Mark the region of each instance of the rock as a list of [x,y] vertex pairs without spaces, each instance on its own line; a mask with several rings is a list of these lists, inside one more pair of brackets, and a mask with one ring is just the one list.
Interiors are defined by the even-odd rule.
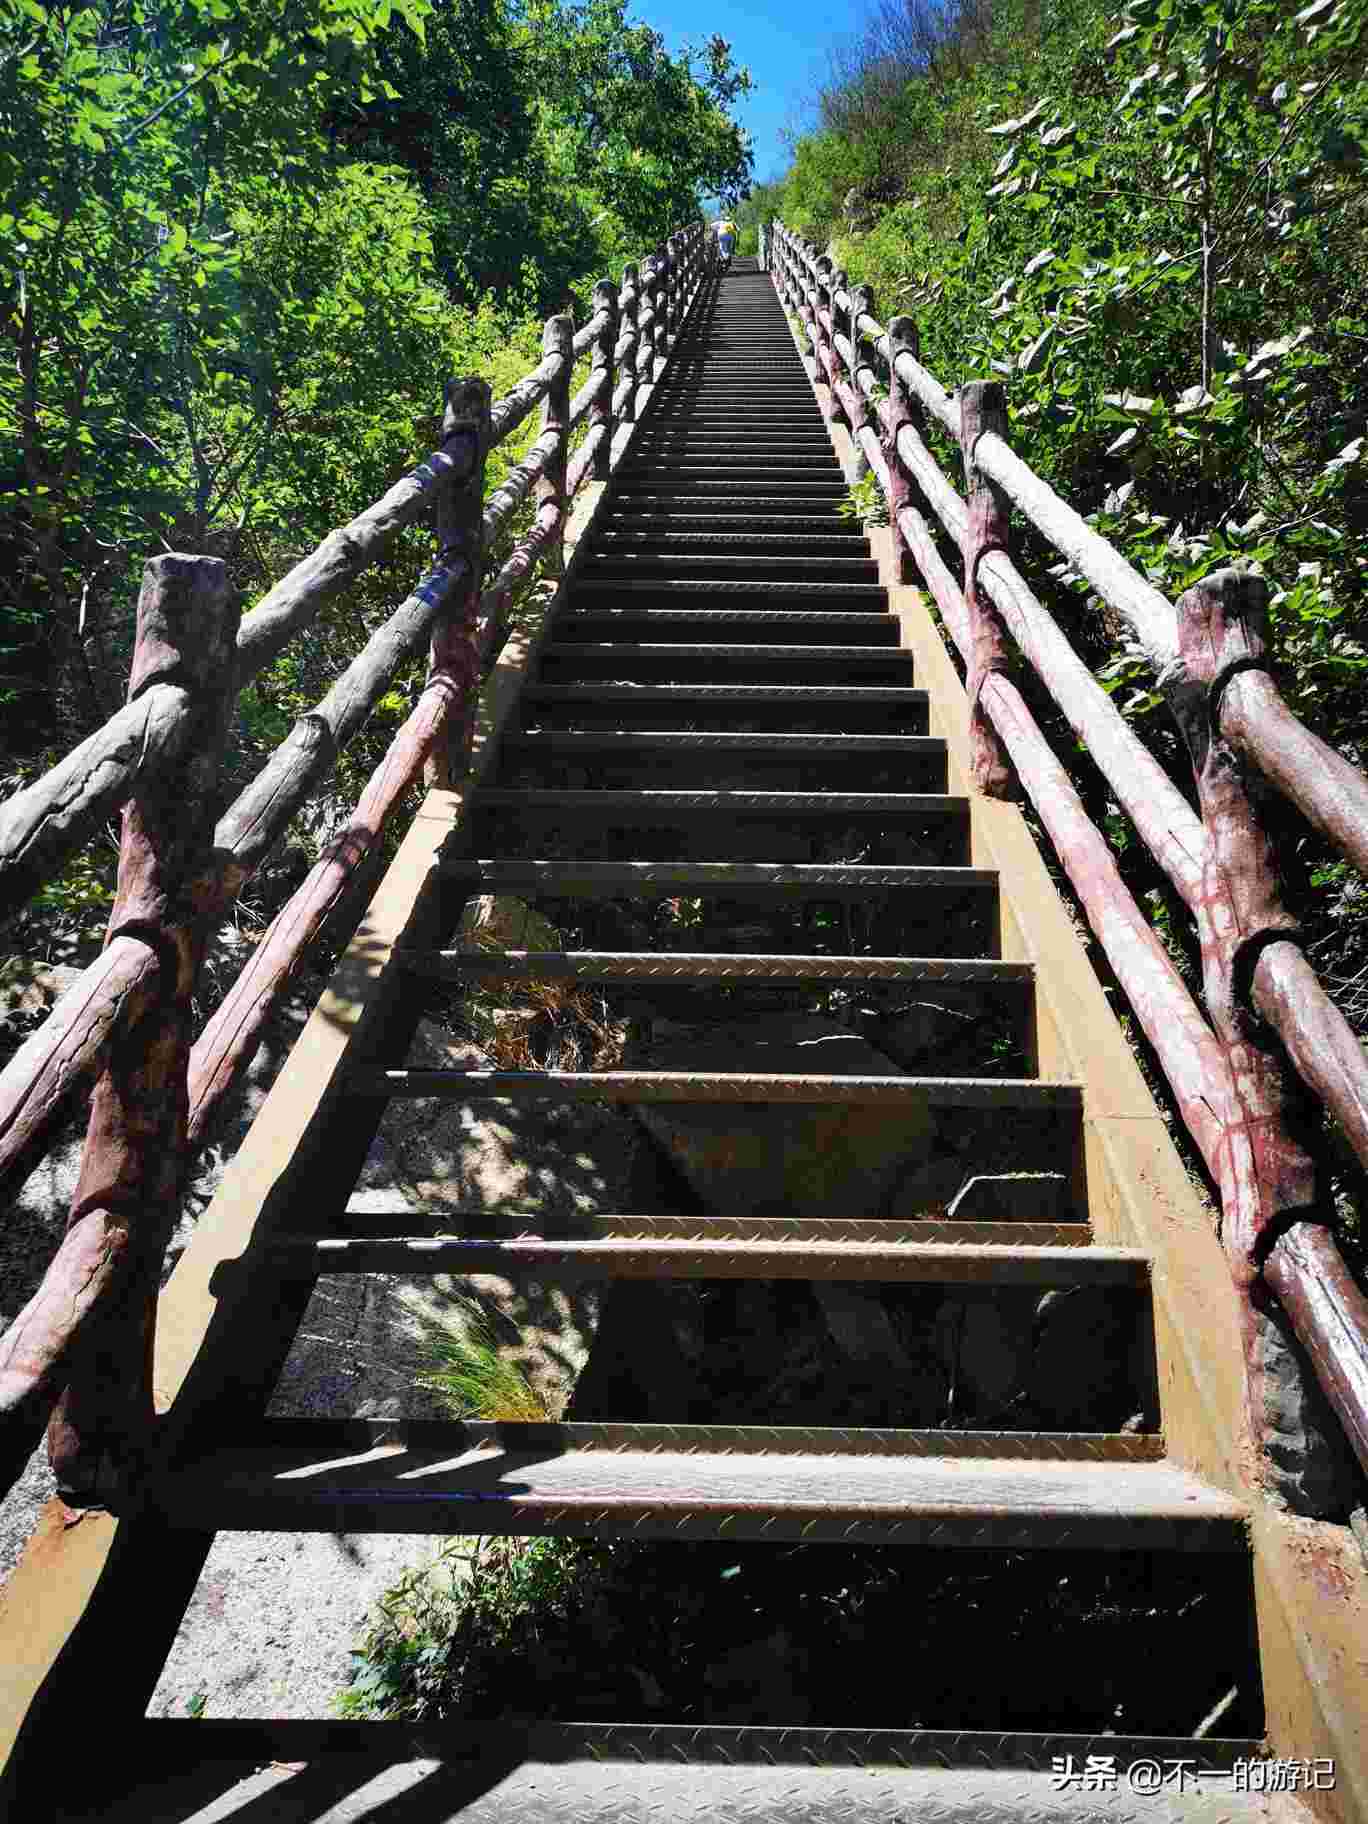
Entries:
[[821,1308],[830,1334],[851,1361],[874,1369],[900,1383],[911,1377],[911,1364],[894,1328],[891,1318],[877,1291],[853,1284],[815,1281],[812,1290]]
[[957,1402],[976,1415],[1003,1408],[1026,1383],[1030,1372],[1034,1297],[1031,1292],[1013,1294],[1003,1287],[991,1292],[965,1294],[952,1302],[958,1310]]
[[781,1627],[768,1637],[733,1649],[706,1669],[703,1680],[709,1691],[707,1715],[711,1722],[800,1725],[810,1720],[810,1700],[799,1690],[794,1677],[806,1656],[797,1650],[790,1631]]
[[0,962],[0,1012],[7,1018],[19,1014],[46,1014],[79,978],[83,970],[70,965],[52,964],[25,957],[9,957]]
[[953,1199],[946,1213],[949,1219],[960,1221],[1026,1221],[1044,1223],[1064,1223],[1071,1219],[1068,1179],[1061,1173],[1002,1173],[970,1177]]
[[562,936],[555,926],[517,897],[484,895],[468,901],[459,919],[453,947],[467,952],[504,949],[544,951],[563,949]]
[[853,233],[863,233],[873,226],[877,218],[877,209],[867,192],[857,186],[850,189],[845,195],[842,206],[848,230]]
[[1251,1311],[1258,1365],[1259,1422],[1265,1441],[1266,1458],[1262,1472],[1263,1488],[1276,1505],[1292,1513],[1316,1519],[1343,1521],[1359,1498],[1355,1491],[1362,1484],[1343,1436],[1317,1383],[1313,1367],[1280,1310]]
[[964,1014],[951,1008],[933,1003],[925,1003],[906,1009],[894,1017],[871,1022],[867,1029],[870,1040],[906,1069],[927,1074],[938,1074],[926,1069],[928,1062],[933,1062],[936,1055],[963,1041],[968,1023]]
[[[712,1212],[741,1216],[792,1215],[827,1217],[883,1214],[886,1200],[912,1168],[926,1164],[936,1147],[937,1121],[931,1110],[919,1109],[892,1121],[886,1108],[853,1106],[656,1104],[639,1106],[636,1113]],[[650,1042],[637,1062],[651,1068],[702,1074],[743,1071],[784,1074],[889,1076],[905,1074],[883,1054],[828,1018],[809,1015],[777,1015],[741,1023],[696,1027],[689,1033]]]
[[1134,1297],[1103,1288],[1070,1287],[1049,1291],[1037,1302],[1034,1346],[1028,1389],[1032,1405],[1040,1414],[1046,1430],[1113,1430],[1133,1413],[1139,1400],[1134,1371],[1137,1307]]

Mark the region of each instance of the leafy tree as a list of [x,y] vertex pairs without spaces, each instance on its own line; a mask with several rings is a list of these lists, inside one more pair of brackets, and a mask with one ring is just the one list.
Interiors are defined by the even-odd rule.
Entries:
[[[1289,696],[1322,734],[1363,765],[1362,698],[1368,675],[1368,464],[1368,219],[1362,175],[1368,143],[1368,0],[1317,0],[1290,10],[1267,0],[1131,0],[1118,17],[1097,0],[1063,0],[1037,16],[1025,0],[1005,0],[973,66],[943,79],[912,78],[901,100],[903,168],[893,195],[856,226],[844,211],[844,188],[888,167],[885,147],[858,108],[799,143],[775,213],[805,234],[832,242],[836,261],[874,289],[882,314],[914,314],[928,364],[947,386],[996,372],[1007,382],[1015,447],[1171,598],[1214,568],[1244,561],[1267,574]],[[1050,557],[1032,568],[1039,587],[1126,714],[1147,720],[1146,738],[1182,779],[1188,771],[1146,665],[1084,580]],[[1368,1025],[1361,973],[1368,962],[1368,900],[1347,868],[1306,835],[1298,853],[1325,888],[1312,924],[1347,1013]],[[1135,844],[1121,859],[1140,890],[1156,889]],[[1106,789],[1083,764],[1085,789],[1105,825]],[[959,469],[958,451],[941,446],[949,470]]]
[[329,152],[318,127],[331,97],[341,89],[372,94],[375,39],[395,12],[420,31],[426,0],[273,0],[245,9],[220,0],[119,0],[67,7],[34,0],[0,0],[0,232],[8,254],[0,283],[14,358],[0,378],[0,428],[11,500],[11,566],[18,587],[6,619],[10,656],[27,643],[30,681],[65,696],[75,686],[77,713],[88,718],[109,708],[100,605],[104,581],[139,540],[180,511],[168,441],[178,425],[195,452],[197,513],[203,518],[215,488],[193,418],[192,392],[231,377],[263,397],[263,375],[242,352],[231,311],[241,252],[221,194],[226,171],[239,183],[269,180],[284,190],[316,180]]

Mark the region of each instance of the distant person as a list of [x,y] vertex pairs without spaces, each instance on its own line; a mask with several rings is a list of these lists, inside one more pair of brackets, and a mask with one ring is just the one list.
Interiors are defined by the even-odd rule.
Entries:
[[729,261],[732,255],[737,235],[737,227],[733,220],[721,219],[714,223],[714,230],[716,234],[720,253],[724,261]]

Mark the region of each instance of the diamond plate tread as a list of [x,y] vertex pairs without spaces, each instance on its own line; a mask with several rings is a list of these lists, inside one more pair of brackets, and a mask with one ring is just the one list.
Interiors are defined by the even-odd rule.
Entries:
[[505,1455],[554,1455],[731,1459],[753,1464],[758,1460],[798,1458],[809,1464],[837,1458],[879,1464],[901,1458],[943,1467],[951,1462],[1040,1465],[1166,1462],[1161,1435],[1148,1434],[792,1426],[470,1420],[326,1419],[288,1417],[255,1421],[243,1435],[225,1434],[214,1448],[317,1460],[343,1453],[370,1453],[381,1450],[427,1453],[440,1460],[477,1449]]
[[823,457],[783,459],[765,458],[758,451],[753,458],[734,457],[728,461],[689,460],[682,457],[652,459],[648,457],[623,466],[619,473],[619,487],[634,478],[657,477],[666,480],[676,477],[722,480],[737,477],[747,480],[803,483],[830,479],[844,492],[847,485],[833,453]]
[[[276,1824],[367,1824],[383,1815],[435,1824],[755,1824],[858,1824],[859,1820],[925,1824],[1290,1824],[1306,1815],[1294,1798],[1233,1791],[1230,1763],[1213,1765],[1207,1743],[1161,1737],[1148,1752],[1128,1753],[1123,1737],[1099,1737],[1092,1748],[1128,1770],[1185,1761],[1212,1771],[1183,1773],[1182,1789],[1148,1794],[1122,1772],[1115,1791],[1085,1791],[1082,1782],[1059,1791],[1048,1765],[920,1765],[890,1743],[901,1765],[855,1761],[821,1730],[766,1732],[810,1738],[810,1751],[701,1745],[718,1731],[653,1732],[670,1746],[642,1748],[624,1739],[625,1726],[582,1725],[584,1746],[572,1747],[545,1725],[519,1740],[506,1725],[419,1732],[399,1724],[238,1724],[206,1719],[150,1719],[137,1726],[126,1765],[156,1767],[159,1777],[131,1793],[128,1775],[119,1782],[127,1797],[103,1814],[104,1824],[220,1824],[251,1815]],[[191,1811],[161,1779],[191,1778],[200,1803],[209,1769],[223,1769],[212,1808]],[[1057,1752],[1082,1768],[1088,1752],[1061,1735]],[[375,1747],[328,1752],[339,1738],[353,1740],[364,1727]],[[841,1757],[835,1765],[816,1758],[826,1751]]]
[[[1092,1250],[1092,1230],[1086,1223],[1029,1222],[1008,1218],[990,1221],[720,1216],[648,1216],[619,1214],[599,1217],[572,1216],[550,1239],[730,1241],[927,1246],[941,1250],[958,1247],[1007,1250],[1016,1255],[1027,1249]],[[539,1238],[544,1218],[534,1211],[438,1208],[425,1210],[405,1203],[388,1212],[374,1210],[369,1203],[362,1210],[346,1209],[339,1220],[349,1239],[383,1240],[406,1233],[419,1221],[429,1224],[427,1233],[460,1234],[473,1238],[501,1235],[504,1239]]]
[[619,814],[637,811],[656,813],[756,811],[777,816],[843,817],[873,814],[958,819],[968,816],[968,799],[947,794],[907,793],[819,793],[711,788],[642,790],[589,789],[481,788],[471,797],[477,809],[571,810]]
[[790,500],[798,497],[844,500],[849,490],[843,477],[827,482],[791,480],[782,495],[774,496],[774,477],[752,476],[748,487],[732,477],[724,477],[711,481],[691,476],[688,486],[669,488],[667,484],[678,477],[679,472],[663,477],[655,470],[635,476],[620,476],[616,484],[615,498],[660,496],[678,498],[723,496],[740,501],[775,497]]
[[795,896],[845,894],[857,897],[893,891],[932,892],[996,891],[999,879],[995,871],[977,868],[902,865],[697,862],[543,862],[475,858],[441,863],[440,877],[508,891],[526,890],[549,896],[661,891],[671,895],[686,890],[732,893],[775,892],[787,899]]
[[975,1454],[987,1433],[803,1433],[812,1443],[785,1447],[777,1431],[758,1427],[727,1428],[575,1427],[342,1420],[260,1420],[250,1443],[222,1442],[186,1463],[148,1477],[147,1501],[174,1527],[344,1532],[557,1533],[574,1536],[711,1537],[924,1544],[977,1549],[1242,1549],[1246,1508],[1167,1460],[1118,1462],[1099,1456],[1092,1438],[1083,1457],[1063,1454],[1079,1440],[1038,1444],[1041,1456],[1004,1454],[1022,1448],[1022,1434],[996,1434],[989,1454]]
[[763,427],[763,436],[721,427],[691,431],[687,433],[657,433],[643,438],[637,447],[640,457],[656,456],[665,457],[719,455],[726,458],[799,454],[817,459],[830,460],[833,446],[824,430],[796,425],[783,430],[770,426]]
[[644,1071],[587,1072],[474,1070],[408,1068],[358,1073],[347,1083],[349,1093],[362,1096],[581,1101],[693,1103],[743,1102],[821,1106],[831,1105],[1046,1109],[1080,1110],[1082,1089],[1076,1084],[1040,1082],[1034,1079],[819,1076],[777,1074]]
[[[775,644],[698,642],[584,641],[550,644],[540,651],[543,660],[588,662],[594,660],[605,666],[636,662],[674,663],[707,661],[721,668],[727,665],[822,665],[825,670],[838,667],[844,670],[902,668],[911,671],[914,655],[897,647],[856,646],[809,643]],[[784,588],[795,588],[799,585],[780,585]]]
[[[709,512],[616,513],[607,518],[602,536],[611,538],[688,537],[715,536],[723,543],[745,543],[755,534],[748,532],[711,531],[732,524],[731,516],[720,516],[721,508],[715,505]],[[773,527],[773,534],[766,534],[781,545],[800,544],[809,538],[822,543],[851,536],[840,531],[842,519],[835,514],[756,514],[747,512],[741,515],[749,526]],[[832,531],[790,534],[783,529],[797,524],[822,523],[828,520],[835,523]],[[691,526],[708,530],[687,533],[673,529]],[[656,533],[653,528],[666,527],[664,533]]]
[[454,949],[437,952],[400,951],[401,964],[413,973],[447,980],[474,976],[505,979],[581,979],[595,981],[878,981],[1024,990],[1035,980],[1033,963],[979,959],[681,952],[508,951],[472,952]]
[[939,757],[947,751],[943,737],[924,735],[863,735],[857,734],[664,730],[534,731],[516,730],[502,736],[503,749],[537,749],[564,752],[671,749],[751,752],[799,756],[816,751],[856,756],[890,754],[912,757]]
[[[879,582],[803,581],[799,579],[779,578],[748,582],[731,577],[711,578],[694,576],[654,577],[649,578],[652,592],[661,591],[684,594],[695,593],[716,594],[724,584],[726,594],[794,596],[832,594],[854,601],[886,598],[886,589]],[[637,593],[639,585],[632,579],[599,578],[587,575],[576,580],[581,590],[597,593]],[[793,560],[798,568],[804,568],[810,560]],[[688,562],[687,556],[681,555],[677,561]]]
[[[781,494],[762,494],[733,492],[708,497],[709,506],[712,510],[747,512],[772,504],[788,507],[791,511],[784,518],[800,517],[811,508],[812,500],[805,492],[798,503],[801,513],[794,506],[794,490]],[[624,499],[631,499],[634,517],[641,503],[684,501],[697,498],[697,489],[684,492],[678,490],[652,489],[638,484],[628,495],[613,495],[607,503],[607,509],[618,515],[624,512]],[[845,521],[833,508],[824,510],[825,516]],[[834,500],[844,499],[844,491],[830,490],[830,497]]]
[[1256,1739],[1001,1731],[668,1723],[451,1721],[433,1725],[299,1719],[252,1720],[156,1718],[139,1725],[144,1741],[159,1745],[169,1766],[181,1755],[195,1759],[260,1752],[262,1758],[301,1759],[320,1753],[426,1753],[470,1758],[485,1753],[558,1761],[687,1762],[699,1767],[757,1764],[768,1766],[966,1769],[1051,1773],[1055,1760],[1105,1754],[1120,1771],[1144,1760],[1186,1761],[1194,1772],[1226,1772],[1238,1761],[1259,1758],[1263,1744]]
[[787,550],[808,545],[827,547],[838,545],[855,557],[867,552],[867,542],[863,537],[836,533],[770,534],[627,530],[605,529],[594,540],[595,553],[614,554],[620,549],[656,544],[670,545],[675,541],[701,542],[728,547],[742,547],[764,553],[772,549]]
[[[871,570],[877,575],[877,564],[867,555],[796,556],[791,558],[753,552],[737,556],[705,552],[667,551],[660,553],[597,553],[576,580],[584,584],[592,583],[596,589],[611,580],[598,575],[602,566],[609,564],[637,569],[649,564],[691,566],[712,564],[724,572],[718,578],[686,577],[681,580],[696,582],[724,581],[729,590],[735,585],[734,571],[739,574],[754,570],[761,560],[766,571],[785,572],[772,580],[780,583],[801,582],[804,574],[815,564],[831,567],[837,564]],[[882,584],[842,583],[835,578],[831,587],[844,588],[884,589]]]
[[263,1254],[273,1268],[305,1275],[339,1273],[433,1274],[522,1273],[613,1279],[784,1279],[987,1285],[1148,1287],[1148,1258],[1138,1250],[1087,1248],[1022,1249],[1012,1245],[859,1243],[800,1240],[567,1239],[539,1237],[473,1238],[402,1234],[386,1237],[279,1235]]
[[[726,625],[745,635],[754,630],[784,630],[815,627],[842,633],[884,636],[880,650],[888,655],[897,650],[898,622],[887,611],[864,611],[843,609],[731,608],[625,607],[576,609],[558,615],[553,628],[560,641],[568,629],[595,627],[605,633],[645,636],[641,643],[650,643],[652,634],[666,627],[680,629],[680,637],[668,643],[690,646],[695,642],[687,636],[692,628],[708,631]],[[601,586],[595,578],[586,577],[581,590],[582,595],[597,594]]]
[[748,704],[782,702],[799,708],[808,703],[865,705],[884,704],[912,708],[926,708],[930,704],[927,691],[909,686],[714,684],[583,684],[553,685],[533,683],[523,691],[521,700],[537,702],[613,701],[646,703],[666,701],[712,703],[735,701]]

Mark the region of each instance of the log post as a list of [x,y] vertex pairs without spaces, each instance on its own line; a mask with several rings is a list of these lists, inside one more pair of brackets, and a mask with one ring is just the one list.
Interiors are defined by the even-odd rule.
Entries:
[[559,355],[563,358],[560,371],[549,387],[542,404],[540,422],[540,434],[555,433],[557,437],[556,454],[549,459],[535,485],[535,497],[539,514],[546,505],[554,506],[559,522],[554,536],[547,548],[545,571],[548,576],[559,577],[564,571],[564,539],[567,510],[566,479],[569,431],[569,392],[573,361],[573,318],[568,313],[549,318],[544,327],[543,356]]
[[897,580],[904,584],[913,581],[915,568],[905,532],[900,522],[900,514],[905,507],[918,505],[917,491],[898,448],[898,435],[904,425],[910,425],[920,437],[925,437],[925,418],[921,403],[896,368],[899,355],[907,351],[915,360],[920,358],[919,330],[910,316],[898,315],[891,319],[889,326],[889,400],[883,416],[884,432],[883,447],[890,480],[890,519]]
[[873,315],[873,293],[868,286],[850,287],[846,274],[838,275],[847,291],[848,307],[843,316],[844,327],[850,350],[848,380],[854,411],[851,434],[856,438],[856,476],[859,480],[870,473],[870,464],[858,440],[858,434],[865,426],[872,426],[873,416],[869,403],[858,381],[859,355],[859,319],[862,314]]
[[[1297,923],[1284,904],[1267,787],[1220,733],[1220,699],[1227,682],[1251,663],[1264,663],[1267,589],[1261,577],[1227,569],[1188,589],[1177,604],[1179,657],[1161,682],[1190,752],[1208,842],[1198,913],[1206,1008],[1229,1060],[1257,1182],[1257,1195],[1223,1211],[1222,1238],[1245,1312],[1244,1343],[1252,1424],[1269,1491],[1300,1513],[1322,1516],[1344,1510],[1348,1484],[1344,1449],[1297,1342],[1305,1342],[1314,1353],[1336,1326],[1337,1286],[1321,1284],[1315,1274],[1332,1218],[1313,1102],[1253,1005],[1250,985],[1263,955],[1295,938]],[[1368,1383],[1329,1377],[1325,1389],[1349,1434],[1368,1457]],[[1297,1330],[1271,1294],[1283,1295]]]
[[152,1437],[151,1354],[156,1295],[163,1257],[178,1209],[186,1163],[186,1079],[193,995],[215,903],[211,842],[223,745],[236,687],[235,651],[241,608],[222,559],[166,553],[145,565],[128,699],[156,681],[173,677],[190,691],[197,708],[196,724],[175,773],[140,778],[124,810],[117,887],[105,943],[135,935],[159,957],[158,990],[115,1037],[92,1095],[88,1127],[66,1234],[41,1285],[0,1342],[0,1451],[5,1469],[17,1472],[65,1382],[49,1431],[49,1454],[65,1499],[91,1505],[134,1476]]
[[819,378],[828,390],[829,418],[832,422],[844,424],[846,420],[834,383],[837,365],[833,342],[834,311],[833,296],[833,271],[831,261],[824,255],[815,261],[816,284],[816,299],[813,313],[816,332]]
[[602,426],[602,434],[594,458],[594,479],[608,480],[611,467],[611,444],[615,429],[613,389],[619,323],[617,286],[605,278],[596,284],[593,294],[594,314],[604,313],[607,319],[604,327],[596,337],[593,346],[591,371],[599,387],[589,411],[589,430]]
[[444,565],[466,564],[466,574],[432,629],[428,685],[442,677],[453,686],[453,711],[428,756],[424,770],[427,786],[450,790],[466,775],[474,691],[478,684],[478,661],[475,648],[483,569],[483,513],[486,458],[491,439],[491,388],[482,378],[464,378],[447,382],[442,431],[442,446],[460,459],[451,477],[444,482],[436,502],[437,563]]
[[640,392],[650,386],[653,374],[653,316],[655,292],[654,258],[648,255],[640,264],[640,302],[637,327],[636,381],[638,392],[636,407],[639,417],[642,404]]
[[617,351],[619,370],[623,378],[619,388],[620,398],[615,399],[615,411],[620,424],[631,424],[635,419],[635,402],[638,349],[639,272],[637,264],[628,262],[624,267],[622,286],[619,296],[620,320],[621,327]]
[[[832,383],[838,387],[850,384],[851,375],[837,342],[838,335],[844,334],[849,344],[853,342],[849,309],[848,274],[842,269],[833,269],[829,271],[828,302],[831,329]],[[847,304],[844,310],[837,302],[840,293],[846,296]]]
[[1005,636],[999,614],[979,582],[979,567],[989,551],[1007,552],[1011,508],[1004,490],[979,470],[974,458],[977,441],[986,430],[1005,434],[1007,423],[1005,391],[998,382],[975,382],[960,388],[958,397],[961,419],[961,444],[966,480],[967,525],[963,553],[965,598],[972,651],[965,685],[970,705],[971,768],[975,787],[987,797],[1009,799],[1019,796],[1009,759],[979,700],[986,680],[994,672],[1008,673]]
[[654,257],[654,281],[655,285],[653,323],[653,363],[651,376],[653,381],[659,378],[664,368],[667,351],[668,261],[666,249],[662,246],[656,250]]
[[665,252],[666,262],[666,307],[663,324],[671,347],[677,335],[679,319],[680,254],[679,238],[678,232],[667,239]]
[[[800,254],[797,269],[799,296],[803,301],[799,307],[799,314],[808,327],[808,336],[812,337],[812,351],[817,362],[817,384],[821,389],[819,400],[824,419],[829,426],[841,423],[841,407],[835,397],[828,361],[828,338],[823,323],[824,266],[830,270],[830,261],[806,259]],[[804,276],[804,266],[809,269]]]

